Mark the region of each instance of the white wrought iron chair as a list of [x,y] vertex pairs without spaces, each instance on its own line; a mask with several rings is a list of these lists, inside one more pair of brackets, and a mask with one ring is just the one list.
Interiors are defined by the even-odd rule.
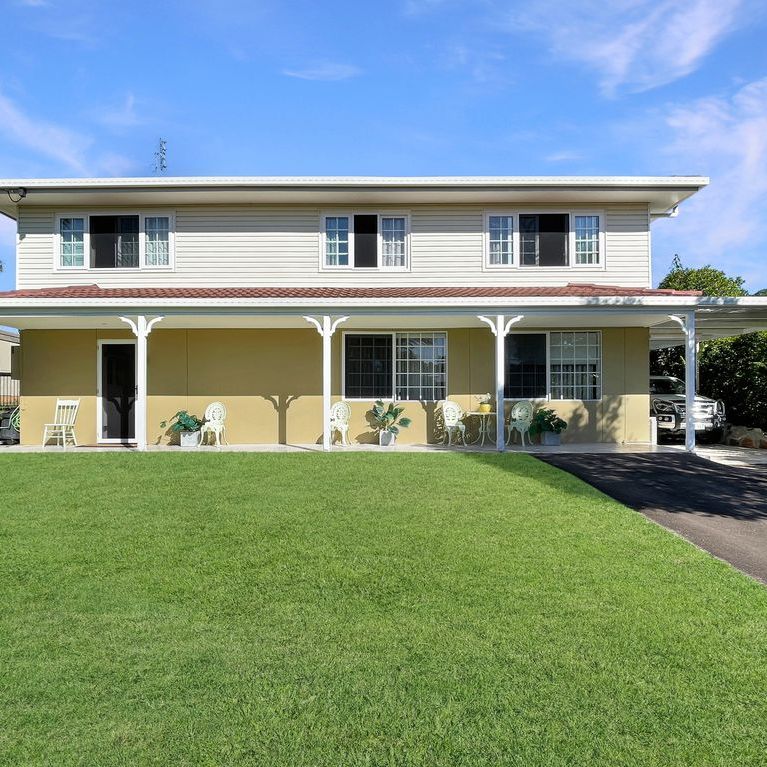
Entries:
[[220,402],[213,402],[207,406],[204,416],[204,421],[200,431],[200,445],[204,444],[208,435],[214,435],[216,447],[220,447],[222,441],[227,444],[225,437],[225,421],[227,414],[227,410],[224,404]]
[[80,402],[80,399],[74,400],[57,399],[55,413],[53,422],[44,425],[43,446],[45,446],[49,440],[55,440],[61,444],[64,449],[66,448],[67,440],[70,439],[76,448],[77,442],[75,434],[74,427]]
[[333,433],[337,431],[340,434],[342,446],[348,446],[348,435],[349,423],[351,416],[351,409],[348,403],[340,401],[333,404],[330,411],[330,419],[331,441],[332,442]]
[[519,432],[523,448],[525,444],[525,434],[530,444],[529,429],[532,423],[534,408],[532,402],[525,400],[514,403],[511,409],[509,419],[507,426],[507,444],[511,445],[515,431]]
[[466,444],[465,437],[466,427],[463,421],[464,412],[458,403],[450,400],[444,400],[441,404],[443,427],[445,434],[445,439],[448,446],[452,446],[454,436],[457,432],[460,437],[462,442]]

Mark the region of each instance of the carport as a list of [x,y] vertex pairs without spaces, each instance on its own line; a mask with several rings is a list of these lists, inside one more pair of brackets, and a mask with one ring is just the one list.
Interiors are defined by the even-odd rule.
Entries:
[[690,452],[695,452],[694,403],[697,386],[697,360],[698,346],[701,341],[736,336],[753,332],[767,330],[767,297],[700,297],[692,300],[694,306],[669,315],[650,328],[650,343],[652,349],[685,345],[685,447]]

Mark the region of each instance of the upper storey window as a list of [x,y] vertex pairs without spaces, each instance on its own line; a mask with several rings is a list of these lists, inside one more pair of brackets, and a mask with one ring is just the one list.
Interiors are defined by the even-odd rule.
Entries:
[[323,216],[322,259],[322,268],[333,269],[337,268],[360,269],[405,270],[409,267],[409,221],[407,215],[375,214],[329,214]]
[[172,264],[172,215],[116,214],[59,216],[56,255],[57,269],[115,269],[170,268]]
[[488,223],[489,265],[494,266],[513,264],[513,247],[514,217],[510,215],[489,215]]
[[603,217],[602,213],[582,212],[492,212],[485,215],[485,267],[491,269],[508,267],[539,268],[604,267],[604,248]]
[[577,265],[590,265],[599,264],[600,250],[599,246],[600,234],[600,218],[596,215],[574,215],[575,228],[575,257]]
[[519,215],[521,266],[569,266],[568,244],[569,226],[569,216],[564,214]]

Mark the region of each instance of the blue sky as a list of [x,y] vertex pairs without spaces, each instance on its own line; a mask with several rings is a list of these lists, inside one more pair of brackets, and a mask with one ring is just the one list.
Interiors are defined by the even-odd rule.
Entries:
[[[351,174],[412,175],[491,174],[703,174],[712,176],[712,186],[683,207],[678,219],[656,223],[653,234],[655,280],[661,279],[676,251],[689,266],[710,263],[745,277],[751,290],[767,287],[767,104],[767,5],[755,0],[529,0],[525,2],[434,0],[287,2],[276,0],[177,0],[121,3],[90,0],[0,0],[4,50],[0,65],[0,177],[150,175],[158,137],[168,139],[168,175]],[[14,286],[13,222],[0,221],[0,257],[6,264],[0,287]]]

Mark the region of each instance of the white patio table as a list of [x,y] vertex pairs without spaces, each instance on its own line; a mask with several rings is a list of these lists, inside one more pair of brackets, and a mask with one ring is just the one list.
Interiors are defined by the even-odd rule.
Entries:
[[494,429],[491,433],[490,426],[490,419],[496,418],[496,412],[469,411],[466,415],[472,417],[477,417],[479,420],[479,430],[476,438],[469,443],[473,445],[478,444],[484,446],[487,440],[492,444],[495,438],[494,433]]

